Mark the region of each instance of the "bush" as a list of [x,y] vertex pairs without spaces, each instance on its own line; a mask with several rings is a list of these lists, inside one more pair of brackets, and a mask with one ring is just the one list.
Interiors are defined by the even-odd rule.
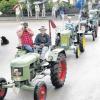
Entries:
[[13,8],[14,6],[17,2],[17,0],[13,0],[5,1],[7,0],[3,0],[1,1],[0,2],[0,11],[4,14],[2,15],[7,15],[5,16],[10,15],[14,14]]

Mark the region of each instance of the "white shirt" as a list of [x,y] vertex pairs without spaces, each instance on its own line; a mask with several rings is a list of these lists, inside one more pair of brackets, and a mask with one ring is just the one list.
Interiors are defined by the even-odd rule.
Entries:
[[20,7],[19,6],[15,8],[16,14],[17,15],[21,14],[20,13]]
[[35,5],[35,11],[40,11],[39,5]]
[[28,9],[30,9],[31,5],[30,2],[26,2],[28,3],[26,4]]

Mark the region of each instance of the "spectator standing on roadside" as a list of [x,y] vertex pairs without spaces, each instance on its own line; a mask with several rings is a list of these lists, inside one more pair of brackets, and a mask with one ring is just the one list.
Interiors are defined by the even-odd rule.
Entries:
[[52,17],[55,18],[56,16],[56,7],[54,5],[52,8]]
[[32,18],[32,10],[30,2],[27,0],[27,4],[26,5],[27,9],[28,17],[31,16]]
[[62,8],[60,8],[60,15],[62,20],[64,20],[64,9]]
[[39,19],[40,8],[38,4],[36,4],[35,7],[35,15],[36,19]]
[[56,13],[57,14],[58,7],[59,9],[58,4],[54,4],[52,8],[52,17],[55,18],[57,17]]
[[16,20],[19,21],[20,21],[20,19],[22,16],[21,12],[22,13],[21,9],[22,11],[22,7],[20,3],[16,4],[13,8],[13,9],[15,12],[16,16]]
[[45,17],[46,12],[45,9],[45,4],[43,3],[42,13],[42,17]]

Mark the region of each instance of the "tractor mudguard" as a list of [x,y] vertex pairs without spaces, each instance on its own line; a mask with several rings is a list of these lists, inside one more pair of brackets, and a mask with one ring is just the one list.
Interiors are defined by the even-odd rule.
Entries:
[[65,50],[62,48],[57,48],[53,50],[52,50],[48,52],[47,52],[45,57],[47,61],[57,61],[57,56],[58,58],[59,53],[64,53],[66,56]]

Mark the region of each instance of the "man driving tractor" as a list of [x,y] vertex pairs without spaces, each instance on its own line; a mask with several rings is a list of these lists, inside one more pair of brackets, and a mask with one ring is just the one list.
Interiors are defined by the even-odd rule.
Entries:
[[40,32],[36,37],[35,40],[35,45],[38,47],[36,48],[41,50],[41,59],[44,60],[45,53],[47,52],[50,45],[51,45],[51,41],[50,37],[46,32],[47,29],[43,26],[41,26],[40,30],[39,28]]

